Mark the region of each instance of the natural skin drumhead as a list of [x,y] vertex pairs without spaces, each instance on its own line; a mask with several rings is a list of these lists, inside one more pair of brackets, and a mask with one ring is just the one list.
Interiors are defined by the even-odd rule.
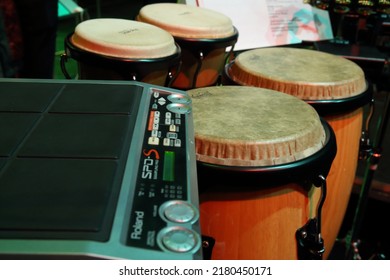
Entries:
[[295,161],[312,155],[324,146],[325,138],[325,132],[318,114],[312,106],[293,96],[273,90],[243,86],[215,86],[194,89],[187,91],[192,99],[195,134],[196,157],[198,161],[228,166],[265,166],[281,164]]
[[182,4],[172,3],[157,3],[147,5],[141,8],[137,17],[137,20],[158,26],[170,32],[174,37],[187,38],[210,39],[231,37],[235,32],[232,21],[228,16],[210,9]]
[[76,26],[75,31],[71,38],[72,43],[79,48],[89,52],[111,57],[135,59],[156,58],[166,57],[174,54],[178,51],[174,39],[170,33],[158,27],[145,23],[130,20],[109,18],[99,18],[85,21]]
[[305,100],[327,100],[347,98],[358,95],[366,90],[366,82],[363,70],[355,63],[345,58],[320,51],[279,47],[273,47],[271,48],[260,48],[240,53],[228,69],[228,76],[235,82],[240,85],[252,86],[266,88],[284,92]]

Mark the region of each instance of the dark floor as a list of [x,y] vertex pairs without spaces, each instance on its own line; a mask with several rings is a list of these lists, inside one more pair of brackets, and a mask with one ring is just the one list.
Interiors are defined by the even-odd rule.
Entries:
[[[359,255],[362,259],[390,259],[390,230],[388,229],[389,219],[389,210],[390,208],[389,203],[370,198],[368,201],[366,211],[364,216],[362,219],[362,227],[358,236],[361,243],[357,246]],[[350,257],[346,257],[347,248],[346,245],[352,243],[346,243],[348,239],[348,234],[351,229],[353,220],[358,200],[358,194],[352,194],[344,221],[339,234],[339,239],[336,243],[329,258],[339,260],[349,258],[357,257],[358,255],[354,255],[352,249],[348,250]]]
[[[390,162],[390,153],[389,148],[390,138],[390,129],[388,124],[386,132],[383,136],[383,141],[380,147],[382,156],[376,171],[367,173],[374,176],[369,181],[366,174],[367,164],[365,161],[360,161],[356,176],[355,185],[348,207],[344,222],[339,234],[339,239],[336,243],[333,250],[330,255],[329,259],[349,259],[352,257],[345,257],[346,247],[349,234],[355,224],[353,223],[359,199],[359,193],[362,185],[363,179],[366,179],[367,185],[370,187],[369,194],[362,196],[368,201],[365,208],[359,207],[359,209],[364,209],[363,214],[358,216],[357,222],[361,229],[355,234],[361,242],[358,248],[361,259],[390,259],[390,231],[389,227],[390,215],[390,174],[389,170]],[[145,1],[123,1],[119,0],[111,1],[101,1],[100,9],[96,7],[96,1],[78,1],[79,5],[86,9],[85,18],[95,18],[99,13],[101,17],[111,17],[118,18],[133,19]],[[60,67],[60,56],[63,52],[64,37],[72,32],[80,19],[77,15],[66,17],[61,19],[58,31],[56,64],[55,71],[55,78],[60,79],[65,78]],[[377,126],[379,121],[383,121],[383,109],[390,91],[390,86],[388,92],[382,90],[375,94],[375,113],[370,128],[370,135],[375,139],[379,132]],[[76,65],[74,61],[69,61],[66,65],[69,73],[74,77],[77,75]],[[369,73],[369,69],[364,69]]]

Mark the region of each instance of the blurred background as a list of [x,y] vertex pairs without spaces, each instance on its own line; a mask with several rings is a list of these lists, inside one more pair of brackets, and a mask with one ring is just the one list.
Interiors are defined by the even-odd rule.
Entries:
[[[386,98],[390,91],[388,78],[383,71],[383,59],[387,59],[387,39],[389,35],[387,28],[387,18],[370,18],[370,22],[362,27],[362,19],[367,20],[367,15],[360,15],[356,13],[340,13],[330,12],[334,30],[335,42],[320,42],[316,47],[321,50],[350,58],[362,67],[368,79],[379,87],[375,95],[375,110],[370,122],[370,128],[368,132],[372,142],[378,133],[378,123],[383,121],[384,106],[386,105]],[[390,232],[389,228],[390,214],[390,152],[387,147],[390,143],[390,128],[387,128],[384,137],[378,166],[370,185],[369,196],[364,213],[364,217],[360,218],[362,225],[360,235],[359,253],[363,259],[390,259]],[[76,3],[84,9],[84,14],[75,13],[64,15],[59,18],[56,46],[55,71],[55,78],[64,79],[59,63],[59,58],[63,51],[64,38],[73,31],[79,21],[87,18],[106,17],[134,19],[142,6],[153,2],[175,2],[173,1],[148,1],[134,0],[130,1],[118,0],[80,0]],[[330,256],[331,259],[343,259],[348,235],[353,225],[362,185],[365,178],[365,174],[372,164],[363,159],[359,163],[354,185],[344,222],[339,233],[339,239],[336,243]],[[77,66],[74,62],[69,61],[67,69],[76,76]],[[356,44],[360,47],[356,53]],[[381,23],[386,27],[378,27]],[[309,44],[303,47],[313,47]],[[325,2],[338,2],[336,1],[321,1]],[[378,35],[376,39],[372,36]],[[380,43],[376,44],[375,40]]]
[[[376,86],[374,95],[375,105],[367,134],[371,139],[375,139],[380,131],[380,124],[385,123],[382,145],[376,151],[379,156],[376,163],[370,162],[362,158],[359,162],[353,190],[343,224],[339,233],[339,237],[329,259],[343,259],[346,245],[349,241],[347,236],[356,221],[355,216],[364,181],[369,180],[370,186],[364,206],[364,215],[360,216],[358,222],[362,224],[359,234],[359,254],[362,259],[390,259],[390,231],[389,227],[390,215],[390,129],[385,116],[388,95],[390,94],[390,72],[388,59],[390,52],[390,13],[387,9],[382,13],[372,12],[372,8],[367,1],[311,1],[324,9],[328,9],[331,17],[335,39],[328,42],[320,42],[316,44],[307,44],[299,47],[317,48],[319,50],[347,57],[360,65],[364,71],[369,81]],[[60,58],[64,51],[64,41],[67,35],[73,32],[78,23],[84,20],[101,17],[108,18],[134,19],[141,7],[154,2],[176,2],[174,1],[106,0],[80,0],[76,1],[58,1],[58,20],[55,35],[55,48],[53,64],[53,79],[65,79],[60,63]],[[66,68],[72,78],[77,78],[77,65],[75,61],[68,61]],[[388,9],[390,4],[385,1],[377,1],[378,6],[381,2],[384,8]],[[369,108],[366,108],[366,120],[370,114]],[[367,178],[374,169],[373,178]]]

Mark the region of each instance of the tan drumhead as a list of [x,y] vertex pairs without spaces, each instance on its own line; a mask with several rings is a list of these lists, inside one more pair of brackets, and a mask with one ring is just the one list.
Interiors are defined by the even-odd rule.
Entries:
[[305,100],[324,100],[346,98],[360,94],[366,90],[366,83],[363,70],[355,63],[342,57],[314,50],[277,47],[251,50],[238,54],[228,71],[228,75],[232,80],[241,85],[248,85],[267,88],[287,93]]
[[107,18],[100,18],[84,21],[77,25],[71,39],[72,44],[79,48],[90,52],[113,57],[138,59],[143,58],[158,58],[172,55],[177,52],[177,47],[171,34],[165,30],[149,24],[130,20]]
[[325,138],[325,132],[317,112],[312,107],[302,100],[287,94],[272,90],[260,88],[243,86],[217,86],[193,89],[188,91],[192,99],[195,133],[196,155],[198,161],[227,166],[266,166],[292,162],[312,155],[324,146]]
[[190,6],[185,4],[169,3],[160,3],[147,5],[141,8],[137,17],[137,20],[158,26],[169,32],[175,37],[190,38],[202,38],[206,39],[217,38],[223,38],[228,37],[234,34],[234,28],[231,19],[223,14],[216,11],[195,6]]

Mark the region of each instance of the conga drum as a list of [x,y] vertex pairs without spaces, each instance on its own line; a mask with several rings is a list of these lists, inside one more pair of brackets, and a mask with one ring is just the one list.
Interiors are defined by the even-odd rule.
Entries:
[[170,33],[153,25],[130,20],[109,18],[99,18],[81,22],[76,27],[74,32],[68,35],[65,39],[65,52],[61,59],[62,70],[66,78],[71,78],[65,65],[68,58],[74,59],[77,63],[78,67],[78,79],[101,80],[133,80],[163,86],[169,86],[174,78],[174,73],[180,65],[180,48],[174,41],[174,39]]
[[160,3],[147,5],[141,8],[137,17],[138,21],[144,22],[155,25],[171,33],[181,48],[182,54],[182,63],[180,71],[177,77],[173,82],[172,87],[184,90],[199,87],[209,86],[217,84],[222,73],[227,58],[232,51],[235,44],[238,38],[238,32],[234,27],[230,18],[218,12],[204,8],[182,4],[170,3]]
[[326,178],[336,152],[336,144],[333,131],[329,125],[321,119],[312,106],[297,98],[277,91],[253,87],[237,86],[214,86],[188,90],[192,100],[200,205],[200,221],[202,235],[209,240],[215,241],[211,254],[211,259],[299,259],[301,248],[297,232],[310,220],[320,216],[320,199],[313,196],[318,187],[318,177]]
[[338,151],[327,179],[328,183],[328,195],[323,211],[323,237],[325,241],[326,250],[325,257],[327,258],[333,247],[345,215],[353,185],[358,161],[360,140],[362,131],[363,111],[363,106],[371,100],[371,94],[368,88],[363,70],[355,63],[342,57],[314,50],[295,48],[274,47],[250,50],[241,53],[230,63],[225,68],[225,84],[237,84],[245,86],[252,86],[271,89],[290,94],[303,100],[312,105],[317,111],[332,127],[336,136]]

